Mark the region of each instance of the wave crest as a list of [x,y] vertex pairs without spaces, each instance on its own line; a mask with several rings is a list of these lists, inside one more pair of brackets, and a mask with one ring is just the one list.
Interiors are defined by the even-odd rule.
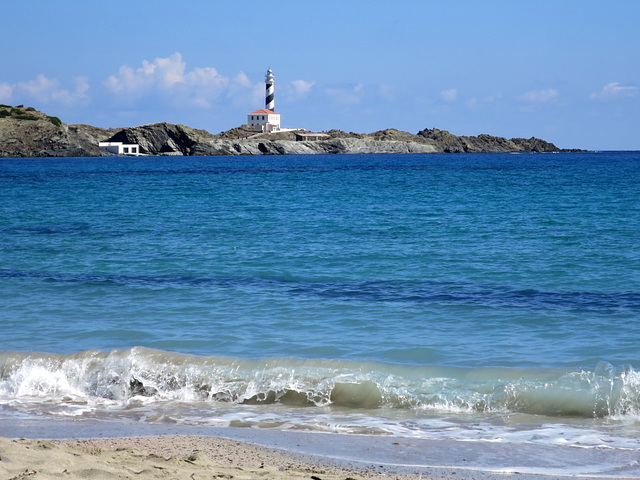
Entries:
[[9,404],[13,401],[90,403],[94,405],[125,406],[133,400],[148,402],[179,401],[253,405],[278,404],[293,406],[329,406],[353,409],[393,408],[451,412],[513,412],[554,416],[600,417],[617,416],[640,416],[640,375],[630,366],[615,367],[603,361],[593,369],[532,369],[428,367],[349,362],[336,360],[269,359],[257,360],[194,356],[137,347],[129,350],[89,351],[65,355],[47,354],[0,353],[0,404]]

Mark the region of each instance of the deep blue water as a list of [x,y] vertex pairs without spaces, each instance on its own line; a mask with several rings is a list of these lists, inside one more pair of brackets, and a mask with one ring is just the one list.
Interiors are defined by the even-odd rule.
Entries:
[[634,417],[640,410],[640,233],[640,152],[597,152],[550,154],[467,154],[238,157],[183,157],[0,159],[0,393],[7,413],[43,410],[50,399],[73,395],[92,405],[83,415],[98,415],[94,403],[128,401],[139,393],[158,400],[206,401],[218,406],[263,401],[273,407],[290,404],[292,395],[302,395],[310,405],[353,405],[341,400],[336,384],[358,384],[364,406],[376,405],[402,411],[509,413],[589,418]]
[[0,159],[0,321],[3,325],[2,350],[61,352],[141,346],[201,355],[354,359],[404,363],[470,366],[592,366],[599,360],[632,364],[638,361],[640,294],[640,164],[637,153],[588,153],[584,154],[464,155],[297,156],[248,158]]

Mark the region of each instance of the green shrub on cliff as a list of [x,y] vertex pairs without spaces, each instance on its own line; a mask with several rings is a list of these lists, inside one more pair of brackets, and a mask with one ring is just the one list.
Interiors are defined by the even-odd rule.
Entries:
[[61,120],[57,117],[51,116],[46,117],[51,121],[51,123],[58,127],[60,127],[62,124]]

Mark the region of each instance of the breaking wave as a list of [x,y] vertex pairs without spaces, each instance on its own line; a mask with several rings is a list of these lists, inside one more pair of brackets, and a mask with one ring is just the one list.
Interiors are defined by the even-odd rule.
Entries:
[[216,405],[276,405],[330,407],[346,409],[374,409],[381,408],[423,410],[434,412],[496,412],[591,418],[638,415],[640,411],[640,375],[630,365],[617,367],[602,361],[592,369],[566,369],[464,368],[433,366],[413,366],[333,360],[311,360],[284,358],[255,360],[196,356],[137,347],[109,352],[89,351],[70,354],[33,354],[9,352],[0,353],[0,407],[8,408],[25,402],[54,405],[91,405],[93,409],[125,407],[133,400],[150,404],[171,401]]

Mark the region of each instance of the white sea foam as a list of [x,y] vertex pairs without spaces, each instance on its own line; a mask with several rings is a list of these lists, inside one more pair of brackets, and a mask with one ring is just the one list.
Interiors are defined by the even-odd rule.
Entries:
[[520,413],[562,417],[571,416],[590,418],[636,419],[640,410],[639,374],[628,366],[616,368],[601,361],[593,370],[529,369],[462,369],[447,367],[419,367],[339,361],[283,359],[245,360],[215,357],[199,357],[139,348],[128,350],[115,350],[109,353],[93,351],[67,355],[58,355],[5,353],[0,356],[0,393],[6,398],[52,399],[125,404],[135,398],[146,404],[164,401],[229,403],[234,404],[280,404],[296,406],[409,409],[435,413]]
[[567,445],[583,448],[638,448],[638,373],[629,367],[616,368],[601,362],[593,370],[461,369],[446,367],[414,367],[374,363],[289,359],[246,360],[216,357],[201,357],[140,348],[107,352],[90,351],[67,355],[4,353],[0,355],[0,405],[7,416],[26,414],[62,417],[117,419],[162,424],[168,423],[217,427],[223,426],[361,434],[377,434],[426,439],[453,439],[457,441]]

